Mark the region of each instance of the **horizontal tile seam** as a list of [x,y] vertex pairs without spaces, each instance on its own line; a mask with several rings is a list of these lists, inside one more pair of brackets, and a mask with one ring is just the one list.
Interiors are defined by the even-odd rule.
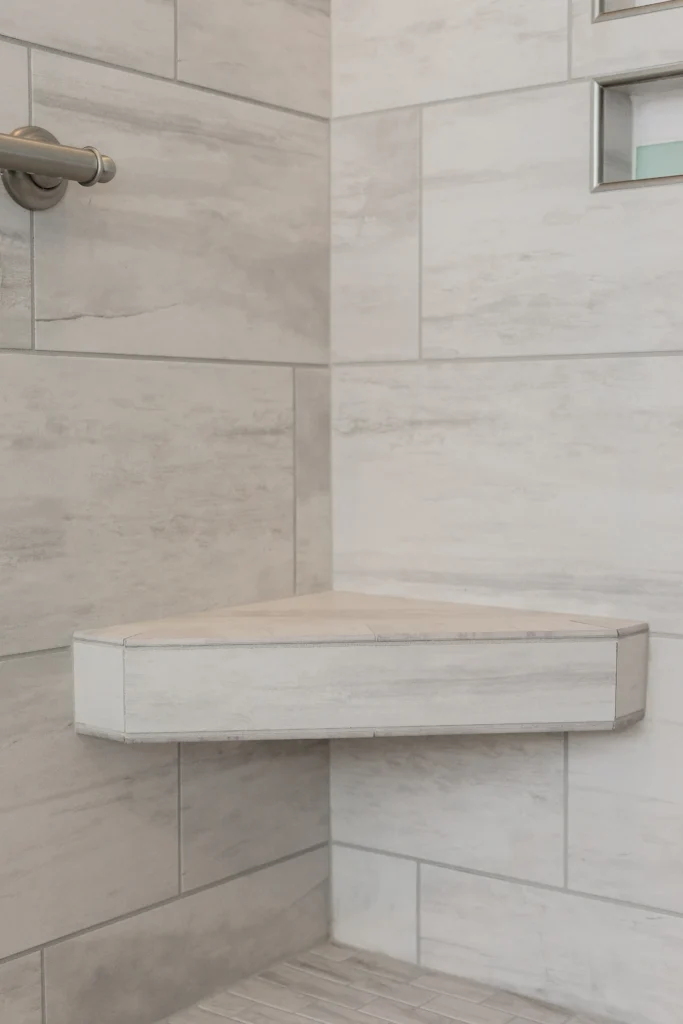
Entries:
[[230,358],[182,356],[146,354],[82,351],[2,347],[0,351],[0,357],[22,355],[38,358],[42,357],[51,358],[59,357],[140,362],[203,364],[218,366],[244,366],[289,369],[301,369],[328,370],[331,365],[327,362],[312,363],[308,362],[234,359]]
[[183,892],[132,911],[97,923],[23,950],[0,959],[0,966],[22,958],[51,948],[80,937],[140,916],[148,912],[154,911],[211,890],[291,861],[328,847],[329,843],[325,841],[296,851],[292,853],[241,871],[221,879]]
[[47,53],[83,63],[115,70],[149,80],[162,82],[175,86],[274,111],[323,123],[329,123],[329,117],[295,109],[245,96],[186,81],[174,75],[168,76],[107,61],[84,54],[75,53],[6,34],[0,34],[0,41],[25,47],[34,51]]
[[332,837],[332,847],[336,846],[413,862],[423,866],[434,867],[458,874],[470,875],[527,887],[571,897],[638,910],[647,913],[654,913],[677,919],[683,919],[683,912],[601,895],[567,887],[554,885],[520,877],[510,876],[418,857],[402,854],[390,851],[337,840]]
[[452,365],[467,363],[481,364],[502,363],[557,362],[610,359],[658,358],[679,357],[683,356],[683,349],[666,350],[605,352],[585,353],[531,354],[476,356],[431,357],[425,356],[420,359],[369,360],[360,361],[356,360],[331,362],[331,371],[335,371],[347,369],[417,367]]
[[618,634],[539,636],[506,636],[398,639],[378,637],[374,639],[327,641],[242,641],[229,640],[206,643],[178,642],[133,642],[140,634],[135,634],[121,640],[76,637],[74,643],[122,647],[128,650],[159,651],[201,651],[210,650],[241,651],[247,649],[259,650],[286,649],[310,649],[321,650],[336,649],[402,647],[452,647],[520,644],[533,645],[568,643],[578,645],[601,643],[616,644],[620,639],[648,633],[647,628],[632,633]]

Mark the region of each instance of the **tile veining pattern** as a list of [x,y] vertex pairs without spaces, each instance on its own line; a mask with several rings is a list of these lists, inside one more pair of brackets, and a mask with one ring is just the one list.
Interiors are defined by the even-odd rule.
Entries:
[[70,186],[64,203],[48,213],[29,215],[0,190],[0,912],[0,1019],[3,1024],[148,1024],[230,979],[317,941],[328,929],[328,749],[320,744],[205,746],[200,754],[168,743],[154,750],[126,750],[74,735],[68,645],[78,626],[275,598],[329,586],[328,153],[328,0],[269,0],[265,21],[250,0],[225,4],[209,0],[23,0],[0,4],[0,132],[39,123],[67,144],[96,145],[116,157],[119,173],[107,190]]
[[[568,1010],[524,998],[454,976],[429,971],[416,964],[390,958],[384,955],[326,943],[230,986],[194,1007],[174,1015],[160,1024],[217,1024],[226,1020],[240,1024],[351,1024],[417,1024],[600,1024],[596,1019],[574,1015]],[[602,1024],[620,1023],[603,1019]]]

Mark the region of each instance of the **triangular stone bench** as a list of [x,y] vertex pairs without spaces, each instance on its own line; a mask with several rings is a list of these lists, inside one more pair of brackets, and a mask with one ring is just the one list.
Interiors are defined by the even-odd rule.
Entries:
[[648,628],[645,624],[598,618],[345,593],[325,593],[214,611],[199,615],[78,632],[74,639],[75,717],[78,732],[129,742],[240,740],[610,730],[642,718],[645,706]]

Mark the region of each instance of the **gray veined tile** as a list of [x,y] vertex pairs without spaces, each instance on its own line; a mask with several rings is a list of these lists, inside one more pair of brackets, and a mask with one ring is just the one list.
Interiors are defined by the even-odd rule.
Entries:
[[289,987],[296,992],[305,994],[317,999],[330,1001],[351,1008],[359,1008],[370,1002],[373,997],[371,993],[364,992],[314,974],[285,965],[278,965],[260,973],[262,978],[269,981]]
[[[30,212],[18,207],[0,185],[0,348],[27,349],[31,347],[30,221]],[[28,123],[28,60],[26,48],[0,41],[0,120],[3,133],[8,133]],[[0,12],[0,26],[3,16]]]
[[540,4],[532,0],[458,0],[393,0],[389,3],[370,4],[363,0],[337,0],[332,21],[333,45],[333,107],[335,116],[415,104],[562,80],[567,74],[567,0],[545,0]]
[[422,975],[414,980],[413,985],[422,986],[433,991],[476,1002],[484,1002],[493,992],[492,987],[482,985],[470,980],[447,974],[432,971]]
[[174,71],[174,0],[117,0],[114,18],[109,0],[61,0],[58,4],[46,3],[42,0],[21,0],[21,3],[4,3],[0,9],[0,33],[64,51],[173,78]]
[[412,1007],[402,1003],[394,1002],[388,999],[379,998],[373,1001],[363,1008],[362,1012],[393,1024],[446,1024],[447,1018],[442,1013],[433,1011],[424,1007]]
[[419,298],[420,276],[419,234],[420,200],[420,111],[411,109],[335,121],[332,125],[331,156],[332,189],[331,340],[332,359],[336,362],[413,359],[419,356]]
[[373,1024],[372,1017],[368,1017],[366,1007],[359,1009],[352,1008],[332,1002],[319,1000],[312,1000],[297,1014],[301,1018],[314,1021],[318,1024]]
[[571,1015],[568,1011],[555,1006],[504,992],[498,992],[488,997],[484,1005],[493,1007],[511,1014],[515,1014],[537,1024],[567,1024]]
[[311,1002],[310,997],[292,991],[284,986],[269,982],[259,977],[250,977],[235,983],[227,990],[201,1001],[200,1006],[231,1017],[235,1011],[244,1007],[245,1000],[249,1000],[282,1010],[294,1013],[298,1012]]
[[0,1020],[5,1024],[42,1024],[41,968],[40,954],[35,953],[0,965]]
[[[260,1003],[252,1002],[246,1002],[241,1006],[230,1011],[230,1020],[238,1021],[242,1024],[300,1024],[300,1017],[283,1009]],[[213,1024],[219,1024],[218,1019]]]
[[472,1002],[455,996],[440,995],[425,1005],[424,1009],[429,1010],[462,1024],[508,1024],[510,1015],[503,1010],[496,1009],[486,1004]]
[[248,0],[232,0],[227,4],[221,0],[178,0],[178,76],[182,80],[299,111],[328,116],[330,95],[330,0],[263,0],[256,4]]
[[234,360],[327,363],[328,344],[328,125],[285,112],[42,52],[33,55],[34,117],[65,141],[86,140],[113,156],[119,167],[115,180],[98,190],[71,188],[64,202],[36,223],[36,345],[41,349],[198,357]]
[[413,1006],[418,1006],[426,1002],[431,998],[431,994],[402,981],[396,981],[372,972],[347,961],[332,963],[308,953],[289,960],[290,965],[330,980],[348,984],[352,987],[379,997],[387,998]]

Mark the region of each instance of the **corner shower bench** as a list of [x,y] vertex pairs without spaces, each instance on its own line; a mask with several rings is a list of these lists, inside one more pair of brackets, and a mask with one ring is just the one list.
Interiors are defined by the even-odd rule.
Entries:
[[588,617],[347,593],[330,592],[212,611],[202,614],[78,632],[74,639],[75,718],[77,732],[128,742],[205,741],[606,730],[617,729],[643,717],[645,705],[648,627],[644,624]]

